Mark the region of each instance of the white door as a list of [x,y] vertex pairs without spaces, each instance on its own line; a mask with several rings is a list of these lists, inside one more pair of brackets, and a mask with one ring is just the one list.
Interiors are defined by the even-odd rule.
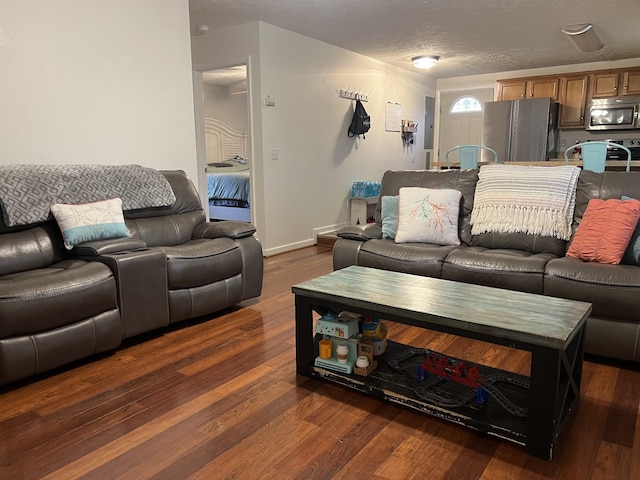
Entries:
[[[480,145],[482,141],[482,105],[487,101],[493,101],[494,97],[493,88],[464,91],[445,92],[441,94],[440,103],[439,134],[439,145],[438,162],[444,162],[446,152],[455,146],[467,144]],[[457,111],[451,111],[458,101],[460,106],[468,106],[474,103],[463,99],[470,98],[476,100],[480,105],[480,111],[467,108],[458,108]],[[453,156],[450,160],[457,161]]]

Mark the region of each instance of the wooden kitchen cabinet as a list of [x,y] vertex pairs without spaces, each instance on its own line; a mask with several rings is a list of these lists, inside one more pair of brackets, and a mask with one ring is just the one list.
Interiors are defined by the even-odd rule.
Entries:
[[623,72],[623,88],[622,95],[640,95],[640,68],[635,70],[631,70]]
[[559,87],[560,80],[557,76],[552,78],[546,78],[532,79],[527,81],[527,98],[544,98],[549,97],[554,101],[558,101]]
[[556,77],[541,77],[539,78],[518,79],[512,80],[498,81],[498,100],[516,100],[528,98],[544,98],[549,97],[556,102],[558,99],[560,78]]
[[566,74],[498,80],[497,85],[497,100],[512,100],[549,97],[560,104],[558,123],[560,129],[584,128],[586,109],[588,102],[591,98],[606,98],[624,96],[640,96],[640,67],[629,67],[625,68],[593,71],[574,72]]
[[589,76],[582,73],[582,75],[577,75],[565,76],[561,78],[561,87],[559,98],[560,108],[558,124],[559,128],[584,128],[584,118],[586,106],[586,101],[588,92]]
[[608,72],[604,72],[594,73],[592,86],[591,98],[604,98],[631,95],[640,95],[640,69],[624,69]]
[[526,80],[517,80],[513,81],[498,81],[498,100],[517,100],[526,98]]
[[605,98],[618,96],[619,84],[620,76],[618,72],[607,72],[603,73],[596,73],[592,75],[592,87],[591,98]]

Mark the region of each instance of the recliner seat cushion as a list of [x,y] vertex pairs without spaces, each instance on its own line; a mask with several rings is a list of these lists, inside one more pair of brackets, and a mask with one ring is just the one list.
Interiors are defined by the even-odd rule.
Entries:
[[500,249],[491,249],[476,246],[467,248],[454,250],[444,261],[442,277],[446,279],[525,292],[541,294],[543,290],[543,283],[546,263],[557,256],[551,253],[532,253],[520,250]]
[[235,240],[224,237],[216,239],[195,239],[180,245],[166,247],[162,247],[167,257],[167,265],[168,285],[170,290],[194,288],[213,283],[238,275],[242,272],[242,254]]
[[544,284],[544,293],[548,295],[593,303],[592,316],[611,318],[638,322],[638,299],[640,295],[640,270],[637,266],[605,264],[593,262],[586,262],[570,257],[563,257],[549,261],[546,267],[546,276]]
[[87,262],[83,260],[64,260],[48,267],[0,276],[0,338],[37,333],[72,324],[117,308],[115,280],[111,271],[106,265],[96,262]]
[[408,273],[439,278],[442,274],[442,266],[445,258],[455,249],[461,247],[450,245],[438,245],[422,243],[410,243],[396,244],[392,239],[372,239],[362,244],[358,252],[357,261],[358,265],[387,270],[391,270]]

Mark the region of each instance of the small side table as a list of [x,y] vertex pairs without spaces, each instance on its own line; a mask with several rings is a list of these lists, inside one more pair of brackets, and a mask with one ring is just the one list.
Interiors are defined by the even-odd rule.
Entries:
[[378,202],[378,196],[374,197],[350,197],[350,209],[351,225],[363,224],[367,223],[367,219],[374,216],[375,212],[375,208]]

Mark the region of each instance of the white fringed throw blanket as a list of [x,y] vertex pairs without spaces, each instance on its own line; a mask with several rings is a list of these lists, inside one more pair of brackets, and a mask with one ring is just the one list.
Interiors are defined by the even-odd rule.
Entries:
[[542,167],[494,164],[482,166],[479,173],[479,180],[476,187],[471,222],[473,235],[489,232],[512,233],[523,233],[550,236],[569,241],[571,234],[571,226],[575,204],[575,195],[580,169],[574,166]]

